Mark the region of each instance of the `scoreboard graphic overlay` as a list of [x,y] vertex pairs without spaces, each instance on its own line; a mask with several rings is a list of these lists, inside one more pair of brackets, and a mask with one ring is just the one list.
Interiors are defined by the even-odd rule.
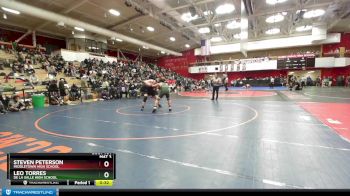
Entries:
[[114,153],[81,153],[59,154],[52,154],[40,153],[36,154],[20,153],[8,153],[8,170],[7,177],[11,185],[64,185],[87,186],[112,186],[116,176],[115,164],[116,156]]

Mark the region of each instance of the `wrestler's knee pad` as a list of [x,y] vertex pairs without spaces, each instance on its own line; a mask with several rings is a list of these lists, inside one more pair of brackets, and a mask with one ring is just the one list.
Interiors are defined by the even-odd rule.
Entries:
[[143,101],[144,102],[146,102],[148,97],[146,96],[144,96]]

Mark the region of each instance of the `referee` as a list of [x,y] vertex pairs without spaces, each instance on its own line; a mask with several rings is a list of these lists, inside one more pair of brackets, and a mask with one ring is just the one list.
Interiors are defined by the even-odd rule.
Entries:
[[214,100],[214,96],[216,92],[216,100],[218,99],[218,95],[220,86],[222,85],[222,82],[221,77],[220,79],[216,73],[215,74],[211,82],[213,87],[212,99],[210,100]]

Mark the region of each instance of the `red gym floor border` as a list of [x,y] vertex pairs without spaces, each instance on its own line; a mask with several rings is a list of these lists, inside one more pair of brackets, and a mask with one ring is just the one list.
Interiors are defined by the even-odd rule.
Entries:
[[350,142],[350,104],[344,103],[328,103],[308,102],[300,102],[299,105],[314,116],[319,120],[334,130],[336,133]]

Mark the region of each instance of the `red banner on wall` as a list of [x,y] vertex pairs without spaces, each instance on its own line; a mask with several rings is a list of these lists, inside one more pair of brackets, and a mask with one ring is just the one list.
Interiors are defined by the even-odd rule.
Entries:
[[183,55],[179,57],[173,56],[168,56],[158,59],[158,66],[166,68],[171,70],[179,74],[184,76],[189,77],[188,67],[190,63],[195,63],[197,58],[194,54],[194,50],[190,50],[182,53]]
[[345,51],[343,52],[348,52],[349,54],[350,48],[350,33],[342,33],[341,35],[341,39],[340,43],[330,44],[323,44],[322,47],[323,52],[323,56],[334,56],[339,55],[341,51],[340,51],[342,47]]

